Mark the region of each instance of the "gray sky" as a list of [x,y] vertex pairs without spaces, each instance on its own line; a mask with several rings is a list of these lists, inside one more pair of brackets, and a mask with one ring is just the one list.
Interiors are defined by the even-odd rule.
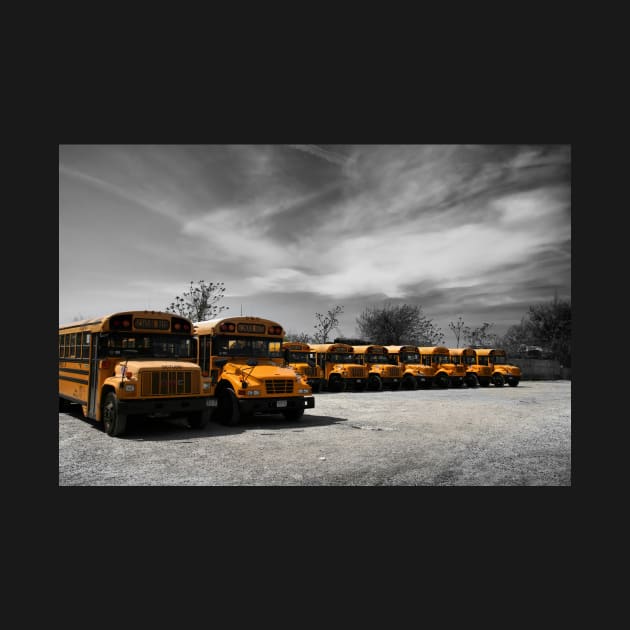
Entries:
[[530,305],[571,297],[571,145],[59,145],[59,324],[125,309],[163,310],[189,287],[190,281],[225,282],[224,315],[252,315],[274,319],[291,332],[314,333],[315,312],[324,313],[338,304],[345,306],[336,335],[357,336],[356,317],[367,307],[382,307],[386,302],[418,305],[442,332],[447,346],[456,344],[448,324],[462,317],[466,325],[495,324],[489,331],[501,335],[525,315]]

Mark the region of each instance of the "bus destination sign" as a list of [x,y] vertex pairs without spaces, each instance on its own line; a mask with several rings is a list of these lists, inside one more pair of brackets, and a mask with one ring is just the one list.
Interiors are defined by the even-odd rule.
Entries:
[[237,323],[237,331],[239,332],[261,334],[265,334],[265,325],[261,324],[249,323]]
[[134,318],[134,324],[135,328],[139,329],[148,330],[168,330],[170,326],[169,320],[164,319],[142,318]]

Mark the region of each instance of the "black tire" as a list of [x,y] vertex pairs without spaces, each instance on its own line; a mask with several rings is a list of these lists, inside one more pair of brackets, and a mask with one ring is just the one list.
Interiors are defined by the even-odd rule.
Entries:
[[492,376],[492,381],[495,387],[503,387],[505,383],[505,380],[502,374],[498,373],[497,373]]
[[345,383],[340,377],[336,377],[329,380],[328,390],[332,392],[342,392],[345,388]]
[[367,389],[370,391],[382,391],[383,387],[382,380],[378,375],[373,374],[368,376]]
[[401,388],[404,390],[416,390],[418,386],[416,379],[412,375],[406,374],[403,378],[401,382]]
[[478,377],[474,374],[470,374],[466,376],[466,385],[471,388],[476,388],[479,384]]
[[512,379],[508,381],[508,383],[510,387],[514,387],[518,386],[519,382],[520,381],[516,379]]
[[103,429],[108,435],[113,437],[122,435],[126,429],[127,419],[126,415],[119,412],[118,400],[116,394],[113,392],[108,392],[105,397],[102,407],[102,415]]
[[448,388],[450,379],[446,373],[439,373],[434,377],[434,381],[437,387],[440,388],[445,389],[443,388]]
[[59,412],[68,412],[70,408],[70,402],[65,399],[61,397],[59,397]]
[[321,386],[320,382],[319,382],[312,384],[312,392],[315,393],[319,393],[320,391]]
[[234,426],[239,424],[240,420],[240,410],[237,397],[232,389],[225,387],[218,395],[218,405],[214,415],[219,423],[229,426]]
[[210,411],[206,410],[195,412],[188,415],[188,423],[191,429],[202,429],[206,427],[210,419]]
[[282,412],[282,413],[286,421],[299,421],[303,417],[304,413],[304,409],[293,409]]

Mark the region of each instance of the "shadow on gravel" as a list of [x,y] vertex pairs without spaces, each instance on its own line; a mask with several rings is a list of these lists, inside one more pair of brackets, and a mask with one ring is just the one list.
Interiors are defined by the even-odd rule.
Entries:
[[346,419],[323,416],[305,415],[301,421],[288,421],[276,415],[262,415],[244,419],[237,426],[225,426],[212,421],[203,429],[195,429],[189,428],[186,417],[166,419],[131,418],[128,422],[127,432],[116,439],[139,441],[179,441],[196,440],[227,435],[236,435],[250,431],[263,431],[262,435],[266,432],[279,431],[304,431],[311,427],[324,426],[346,421]]
[[[325,426],[347,421],[347,418],[341,418],[305,413],[301,419],[297,421],[286,420],[279,414],[262,414],[244,418],[235,426],[225,426],[211,420],[204,429],[190,429],[185,416],[161,419],[152,419],[137,417],[129,417],[127,423],[127,430],[123,435],[112,439],[143,441],[159,441],[178,440],[225,435],[235,435],[250,430],[257,430],[274,431],[278,430],[293,431],[303,431],[311,427]],[[69,410],[64,413],[85,423],[96,431],[103,432],[102,424],[83,416],[81,405],[71,405]]]

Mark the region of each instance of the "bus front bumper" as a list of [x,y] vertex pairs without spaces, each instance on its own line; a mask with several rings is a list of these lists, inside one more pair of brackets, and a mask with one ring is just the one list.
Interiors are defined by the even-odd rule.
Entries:
[[213,397],[201,397],[197,398],[178,398],[141,400],[134,400],[118,399],[118,406],[119,412],[126,415],[138,414],[157,417],[164,417],[189,414],[197,411],[212,410],[216,409],[217,405],[217,399]]
[[289,410],[314,408],[316,399],[312,396],[305,397],[266,398],[258,399],[247,399],[239,398],[238,401],[241,410],[246,413],[253,413],[257,412],[264,413],[274,413]]

